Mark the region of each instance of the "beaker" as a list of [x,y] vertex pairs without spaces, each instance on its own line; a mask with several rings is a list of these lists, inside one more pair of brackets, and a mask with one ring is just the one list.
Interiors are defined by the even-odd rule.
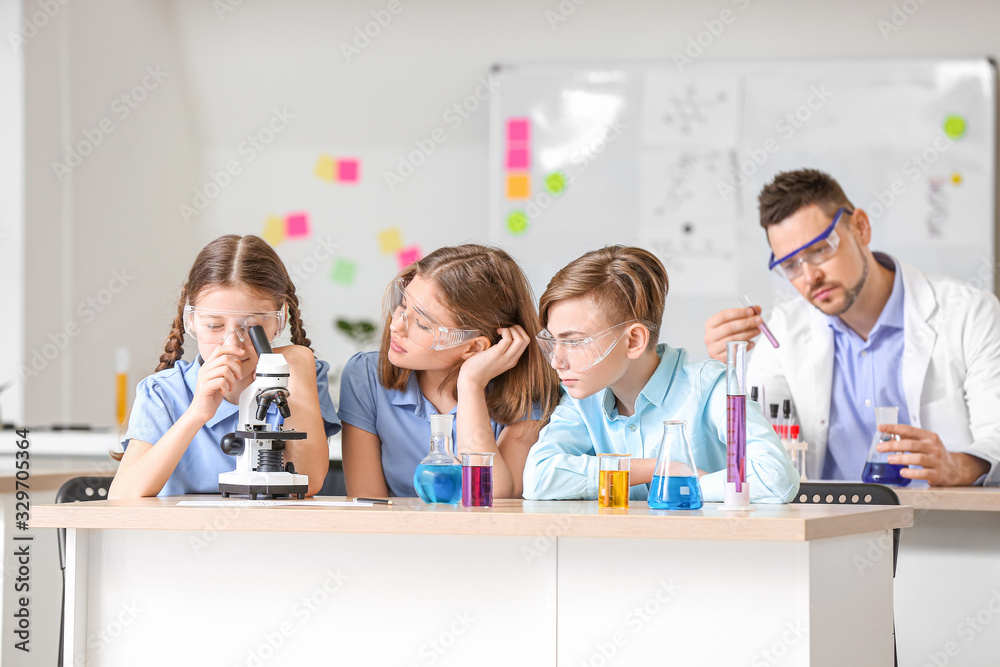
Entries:
[[462,469],[460,461],[455,457],[452,442],[452,425],[454,416],[450,414],[430,415],[431,429],[430,452],[417,466],[413,478],[413,484],[417,494],[425,503],[457,504],[462,499]]
[[901,475],[900,471],[908,466],[888,463],[888,456],[900,453],[898,452],[879,452],[877,448],[880,443],[894,440],[898,441],[902,439],[897,435],[882,432],[877,427],[888,424],[898,424],[898,406],[875,407],[876,419],[876,430],[870,446],[868,457],[862,475],[862,480],[867,483],[876,483],[899,486],[907,486],[912,480]]
[[598,454],[599,464],[599,507],[606,508],[628,508],[630,488],[629,482],[630,456],[626,454],[609,454]]
[[686,421],[664,421],[664,430],[648,498],[648,506],[653,509],[684,510],[694,510],[702,507],[702,498],[698,476],[691,448],[685,433]]
[[462,453],[462,504],[466,507],[493,507],[493,453]]

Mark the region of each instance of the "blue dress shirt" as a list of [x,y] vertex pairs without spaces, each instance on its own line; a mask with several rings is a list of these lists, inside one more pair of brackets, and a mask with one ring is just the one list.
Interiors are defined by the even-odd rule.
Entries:
[[[598,453],[625,453],[637,458],[653,458],[657,456],[666,420],[684,420],[696,467],[709,473],[699,479],[705,501],[719,502],[723,500],[726,477],[726,365],[714,360],[687,362],[687,351],[661,344],[657,347],[660,363],[636,400],[635,414],[627,418],[617,412],[615,395],[610,388],[580,400],[565,395],[529,453],[524,472],[524,497],[532,499],[596,499],[598,494]],[[747,400],[746,473],[753,501],[760,502],[788,502],[798,490],[798,477],[776,434],[757,403]],[[630,499],[645,500],[648,496],[649,484],[632,486]]]
[[828,443],[822,473],[822,479],[860,481],[876,426],[874,407],[899,406],[898,423],[910,424],[902,378],[902,364],[904,349],[904,289],[901,269],[893,262],[884,267],[895,271],[892,292],[867,340],[863,340],[837,316],[828,316],[828,322],[834,333],[834,358]]

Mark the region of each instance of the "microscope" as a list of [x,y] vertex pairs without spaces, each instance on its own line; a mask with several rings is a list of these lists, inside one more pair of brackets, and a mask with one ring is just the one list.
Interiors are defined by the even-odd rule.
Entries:
[[251,500],[261,498],[293,497],[304,498],[308,488],[308,476],[295,473],[293,462],[283,463],[284,441],[306,439],[306,433],[267,424],[266,417],[270,404],[276,405],[282,418],[289,418],[288,391],[289,366],[284,357],[273,352],[264,329],[258,325],[250,327],[248,334],[259,357],[255,372],[255,381],[240,394],[238,430],[225,436],[219,444],[225,453],[236,457],[236,470],[219,474],[219,490],[224,499],[231,494],[248,494]]

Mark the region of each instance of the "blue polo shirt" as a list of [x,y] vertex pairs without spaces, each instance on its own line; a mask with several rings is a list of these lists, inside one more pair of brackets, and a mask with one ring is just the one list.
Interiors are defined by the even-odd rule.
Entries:
[[[422,393],[415,373],[411,372],[404,391],[390,390],[381,385],[378,378],[378,351],[355,354],[347,363],[342,374],[339,416],[342,421],[377,436],[381,442],[381,457],[383,471],[391,496],[412,497],[417,495],[413,485],[413,477],[417,464],[429,454],[430,431],[430,416],[439,412]],[[491,420],[490,424],[495,438],[499,438],[505,426]],[[452,443],[456,442],[457,424],[453,424]],[[448,414],[456,415],[457,406]]]
[[875,258],[887,268],[896,270],[892,291],[866,342],[837,316],[828,316],[827,320],[834,333],[834,359],[827,449],[822,472],[822,479],[857,481],[861,479],[869,448],[876,428],[874,407],[899,406],[898,423],[910,424],[902,377],[902,367],[904,348],[904,290],[901,268],[888,256],[878,253]]
[[[177,361],[174,366],[147,377],[138,384],[128,426],[122,444],[126,449],[131,438],[155,445],[191,404],[197,385],[197,376],[202,364],[200,355],[194,362]],[[237,429],[239,418],[237,405],[223,399],[214,417],[198,431],[170,477],[158,495],[165,496],[199,493],[219,493],[218,475],[235,469],[236,457],[225,454],[220,447],[221,438]],[[324,361],[316,360],[316,378],[321,413],[327,438],[341,431],[340,422],[330,396],[327,375],[330,366]],[[272,404],[267,416],[268,423],[283,423],[276,407]]]

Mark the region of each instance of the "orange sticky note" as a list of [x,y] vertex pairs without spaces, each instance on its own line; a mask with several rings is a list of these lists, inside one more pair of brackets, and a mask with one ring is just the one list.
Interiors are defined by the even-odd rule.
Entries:
[[274,248],[283,241],[285,237],[285,220],[276,216],[269,216],[265,222],[263,230],[261,235],[264,240]]
[[403,243],[402,236],[398,228],[388,228],[378,233],[378,240],[382,254],[391,254],[396,252],[403,247]]
[[511,174],[507,176],[506,187],[506,195],[508,199],[527,199],[530,195],[530,178],[528,174]]
[[337,168],[337,164],[331,156],[325,154],[321,154],[314,170],[315,175],[322,180],[329,182],[334,182]]

